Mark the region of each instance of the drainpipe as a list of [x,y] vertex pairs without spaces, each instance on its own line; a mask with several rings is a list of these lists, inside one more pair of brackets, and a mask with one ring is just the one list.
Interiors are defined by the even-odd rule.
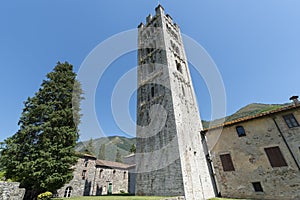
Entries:
[[293,153],[289,145],[288,144],[288,143],[282,132],[275,119],[275,117],[272,118],[276,126],[276,127],[282,138],[289,151],[291,155],[299,170],[300,172],[300,167],[296,159],[296,158]]
[[219,196],[219,193],[214,172],[212,164],[212,160],[211,160],[207,144],[206,139],[206,135],[205,131],[200,131],[201,137],[201,142],[203,146],[203,149],[205,154],[207,165],[209,170],[210,176],[212,182],[215,195],[215,196]]

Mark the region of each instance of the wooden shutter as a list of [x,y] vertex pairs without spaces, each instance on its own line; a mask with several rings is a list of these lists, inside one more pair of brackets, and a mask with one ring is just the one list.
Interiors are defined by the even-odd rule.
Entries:
[[222,161],[223,170],[226,171],[235,171],[234,167],[230,154],[223,154],[225,155],[220,155],[221,163]]
[[288,166],[281,152],[279,147],[269,147],[271,148],[266,148],[264,149],[266,153],[270,163],[272,167],[277,167]]

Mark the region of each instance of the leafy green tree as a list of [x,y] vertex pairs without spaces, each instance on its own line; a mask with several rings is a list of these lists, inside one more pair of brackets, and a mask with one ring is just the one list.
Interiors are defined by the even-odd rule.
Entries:
[[101,145],[99,150],[98,159],[105,160],[105,144],[101,144]]
[[136,145],[134,144],[132,144],[130,151],[130,153],[136,153]]
[[118,150],[117,148],[116,157],[115,161],[118,162],[123,162],[121,153],[119,149]]
[[92,138],[91,138],[88,143],[85,149],[85,153],[92,155],[95,155],[95,151],[94,142]]
[[60,63],[58,62],[53,71],[48,73],[40,88],[33,97],[27,99],[18,124],[20,127],[16,134],[4,141],[6,145],[3,151],[0,160],[1,165],[4,167],[6,177],[21,182],[20,186],[27,189],[25,199],[35,199],[39,193],[49,191],[54,192],[73,178],[71,166],[77,162],[78,157],[76,156],[74,148],[78,139],[78,131],[77,127],[80,121],[80,102],[82,99],[82,91],[79,83],[76,79],[76,75],[73,71],[73,66],[67,63]]

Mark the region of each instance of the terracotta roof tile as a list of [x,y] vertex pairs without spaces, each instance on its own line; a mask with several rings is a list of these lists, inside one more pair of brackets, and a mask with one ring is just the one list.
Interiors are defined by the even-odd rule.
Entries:
[[237,123],[246,121],[262,117],[269,115],[270,115],[281,112],[293,109],[298,108],[300,107],[300,104],[296,105],[293,104],[293,105],[286,106],[278,108],[279,109],[272,110],[257,114],[240,118],[238,119],[223,123],[209,128],[203,130],[204,132],[208,132],[207,131],[219,128],[226,126],[228,126],[233,125]]
[[104,160],[96,160],[96,165],[99,166],[104,166],[114,168],[123,169],[127,169],[132,166],[122,163],[116,162]]

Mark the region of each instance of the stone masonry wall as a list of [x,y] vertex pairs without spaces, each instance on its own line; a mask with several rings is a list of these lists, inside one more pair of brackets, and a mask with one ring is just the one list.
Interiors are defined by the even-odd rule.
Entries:
[[109,184],[112,184],[112,194],[118,194],[123,192],[127,193],[128,191],[128,170],[118,169],[114,169],[99,167],[98,166],[96,171],[95,178],[95,186],[93,195],[106,195],[108,191]]
[[203,149],[201,145],[200,132],[202,128],[197,104],[186,57],[179,27],[174,23],[169,15],[165,15],[162,6],[156,8],[156,16],[149,15],[146,20],[148,23],[139,25],[138,79],[137,125],[137,152],[136,159],[137,163],[136,190],[136,194],[145,195],[185,196],[186,199],[193,200],[207,199],[215,196]]
[[25,189],[23,188],[19,188],[19,184],[21,183],[13,182],[1,182],[0,180],[0,199],[3,200],[22,200],[25,194]]
[[[297,111],[293,109],[285,112],[281,112],[276,114],[238,123],[224,128],[216,144],[211,150],[211,154],[218,184],[218,188],[223,197],[261,199],[284,200],[300,199],[300,171],[298,167],[273,120],[275,119],[282,134],[286,138],[287,142],[295,157],[299,160],[300,132],[300,127],[289,128],[282,117],[287,114],[293,113],[297,121],[300,122],[300,112],[298,107]],[[265,149],[271,147],[279,147],[280,150],[288,166],[272,167],[266,154]],[[234,171],[224,171],[220,156],[224,154],[230,154],[234,167]],[[214,137],[220,129],[218,129],[208,131],[207,136],[209,142],[213,143]],[[238,137],[236,126],[243,126],[246,132],[246,136]],[[260,182],[263,192],[255,192],[253,185],[251,185],[256,182]]]
[[80,158],[75,166],[74,165],[75,169],[73,173],[73,179],[63,187],[57,191],[58,197],[64,197],[66,193],[65,192],[68,187],[72,188],[70,197],[77,196],[91,196],[106,195],[108,191],[108,186],[110,182],[112,185],[112,193],[117,194],[121,192],[128,192],[128,170],[120,169],[112,169],[107,167],[101,166],[96,166],[96,158],[86,157],[84,158]]
[[75,167],[73,174],[73,179],[63,187],[57,191],[59,197],[64,197],[65,195],[65,191],[67,187],[72,187],[71,196],[87,196],[91,195],[94,177],[96,168],[95,167],[96,163],[96,159],[85,157],[87,158],[79,158],[77,164],[73,167]]

